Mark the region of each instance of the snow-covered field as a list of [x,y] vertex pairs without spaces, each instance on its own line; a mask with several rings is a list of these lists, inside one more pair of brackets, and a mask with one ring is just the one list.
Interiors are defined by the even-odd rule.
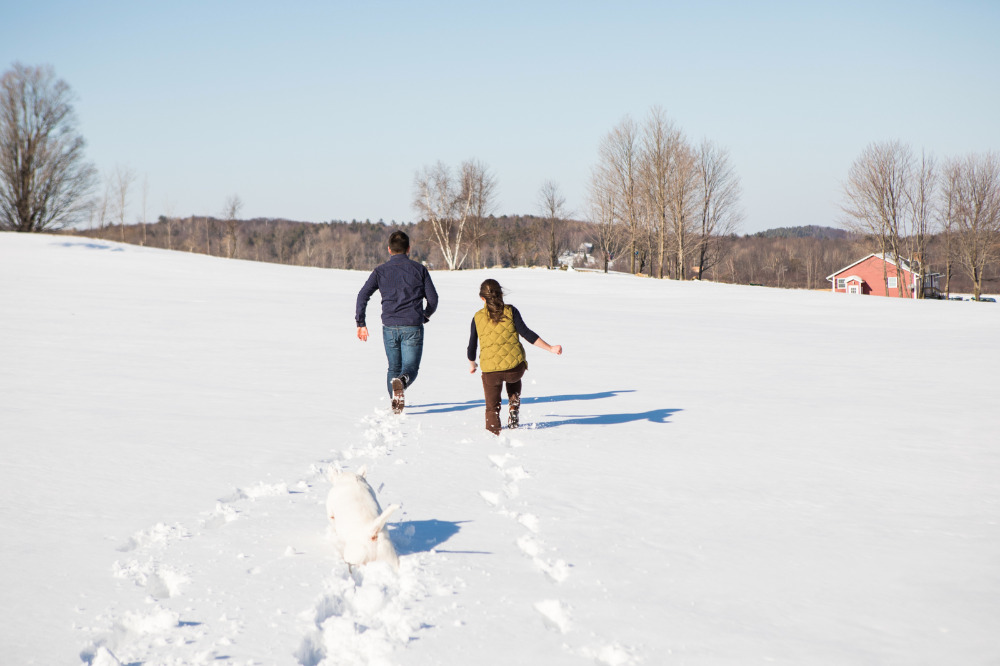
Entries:
[[[388,413],[380,335],[363,344],[355,338],[352,304],[367,274],[240,262],[59,236],[0,234],[0,664],[412,664],[1000,664],[1000,354],[1000,304],[907,301],[542,270],[435,272],[442,305],[427,329],[423,366],[402,418]],[[521,429],[494,437],[483,431],[482,388],[463,356],[479,282],[496,276],[534,331],[566,350],[560,358],[529,347]],[[402,503],[389,529],[402,561],[399,575],[378,564],[350,572],[336,553],[324,513],[327,467],[336,463],[353,470],[364,463],[382,504]]]

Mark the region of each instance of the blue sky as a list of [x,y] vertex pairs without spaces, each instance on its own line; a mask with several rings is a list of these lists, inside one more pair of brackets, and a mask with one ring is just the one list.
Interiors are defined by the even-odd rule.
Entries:
[[[122,164],[148,180],[148,215],[220,214],[228,196],[238,194],[244,202],[243,217],[270,216],[311,221],[336,219],[413,220],[412,187],[415,171],[439,160],[454,166],[471,157],[488,165],[499,179],[498,213],[539,213],[538,192],[545,180],[558,182],[571,210],[583,214],[587,182],[602,138],[627,114],[640,121],[658,104],[693,143],[708,138],[728,149],[743,183],[744,233],[780,226],[838,224],[842,182],[852,161],[869,142],[898,139],[941,158],[1000,148],[1000,2],[548,2],[287,2],[61,2],[0,0],[0,66],[51,64],[77,95],[76,108],[89,159],[105,174]],[[129,217],[140,215],[138,187]]]

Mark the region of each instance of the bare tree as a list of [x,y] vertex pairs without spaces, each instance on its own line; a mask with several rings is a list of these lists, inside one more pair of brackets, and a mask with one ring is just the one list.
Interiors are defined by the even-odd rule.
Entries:
[[728,151],[718,147],[710,141],[706,140],[701,143],[698,155],[699,163],[698,171],[699,179],[700,216],[698,221],[696,257],[696,276],[699,280],[721,260],[722,250],[725,246],[725,238],[735,232],[743,217],[739,204],[741,189],[739,178],[730,160]]
[[285,263],[286,251],[285,242],[287,226],[283,221],[277,221],[274,226],[274,233],[275,247],[279,264]]
[[173,249],[173,229],[175,204],[171,199],[167,199],[164,204],[165,215],[163,216],[166,220],[167,236],[167,241],[166,245],[167,249]]
[[588,217],[594,228],[593,237],[595,248],[601,252],[604,272],[608,272],[610,264],[618,255],[623,245],[623,236],[615,207],[616,202],[614,178],[603,167],[598,166],[593,171],[588,192]]
[[51,66],[29,67],[16,62],[0,79],[0,229],[25,232],[55,230],[86,219],[88,204],[87,198],[96,181],[96,169],[84,160],[85,141],[77,132],[70,87],[62,80],[57,80]]
[[669,184],[668,208],[676,263],[675,270],[675,277],[682,280],[687,278],[686,264],[691,250],[688,243],[697,214],[699,179],[699,166],[697,154],[684,142],[677,146],[674,156],[674,163]]
[[937,179],[936,160],[922,151],[919,162],[915,162],[907,190],[907,203],[909,207],[908,224],[902,240],[907,249],[909,258],[916,263],[918,278],[916,297],[920,299],[924,298],[927,269],[927,247],[931,237],[934,220],[934,207],[936,195]]
[[565,206],[566,200],[561,194],[557,183],[551,180],[543,182],[539,195],[539,207],[548,226],[548,248],[549,268],[556,268],[558,261],[557,230],[562,220],[566,215]]
[[972,283],[974,299],[979,300],[982,292],[982,284],[986,263],[1000,254],[1000,157],[995,153],[971,154],[963,159],[952,163],[948,168],[950,175],[946,182],[947,191],[945,198],[953,201],[952,215],[960,263]]
[[650,114],[642,130],[641,172],[643,201],[652,233],[648,240],[655,243],[655,269],[650,272],[659,278],[663,278],[667,236],[669,232],[670,184],[675,166],[676,152],[683,140],[681,134],[667,118],[662,108],[656,106],[651,109]]
[[641,241],[644,218],[640,193],[640,151],[637,127],[632,119],[626,116],[602,141],[600,147],[600,167],[605,174],[615,200],[614,211],[623,225],[630,254],[630,272],[636,273],[636,261]]
[[146,245],[147,241],[147,215],[148,193],[149,189],[148,182],[148,174],[145,174],[143,178],[142,193],[142,210],[141,221],[143,233],[143,238],[142,245]]
[[121,235],[121,241],[125,243],[125,233],[124,229],[128,206],[131,187],[136,178],[134,170],[127,166],[117,165],[112,178],[111,186],[114,198],[112,202],[113,213],[119,224]]
[[950,299],[951,289],[951,279],[954,271],[953,263],[956,250],[954,238],[955,222],[958,216],[958,205],[959,183],[961,176],[960,161],[952,160],[945,165],[943,176],[943,184],[940,193],[940,199],[938,215],[943,234],[945,247],[945,295]]
[[243,207],[243,203],[241,199],[238,195],[234,194],[227,198],[224,207],[222,216],[225,222],[226,228],[227,256],[230,258],[235,258],[237,254],[237,245],[238,217]]
[[[909,147],[898,141],[869,144],[852,165],[844,190],[846,201],[842,208],[848,217],[846,221],[848,228],[871,237],[875,240],[882,255],[887,257],[890,252],[900,274],[900,246],[901,230],[905,225],[912,164],[912,154]],[[904,296],[904,280],[898,280],[899,295]],[[888,290],[888,275],[883,262],[883,280]]]
[[105,183],[104,191],[100,197],[93,199],[88,207],[90,225],[92,228],[96,218],[98,229],[98,236],[103,239],[105,235],[105,229],[109,216],[109,207],[111,199],[111,194],[110,183]]
[[470,200],[470,210],[467,222],[469,241],[472,247],[474,268],[483,268],[483,259],[482,254],[483,243],[490,231],[490,226],[487,219],[495,207],[497,180],[487,166],[475,160],[469,160],[462,164],[462,184],[463,190],[467,190],[465,198]]
[[431,225],[435,240],[449,269],[456,270],[463,264],[468,250],[463,251],[462,238],[466,222],[472,208],[473,189],[463,186],[462,180],[456,181],[451,171],[444,163],[439,161],[434,166],[426,166],[416,174],[414,184],[414,197],[413,206]]
[[805,270],[806,278],[806,289],[814,289],[818,283],[820,278],[820,262],[821,256],[817,239],[805,239],[808,243],[805,248],[803,266]]
[[211,220],[209,216],[202,216],[205,242],[205,253],[210,256],[212,255],[211,248]]

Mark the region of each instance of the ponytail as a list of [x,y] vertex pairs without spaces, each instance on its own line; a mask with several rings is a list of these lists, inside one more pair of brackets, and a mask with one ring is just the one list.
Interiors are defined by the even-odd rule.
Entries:
[[493,323],[498,323],[503,319],[504,313],[504,308],[503,291],[499,283],[493,279],[486,279],[481,285],[479,296],[485,300],[486,309],[490,319]]

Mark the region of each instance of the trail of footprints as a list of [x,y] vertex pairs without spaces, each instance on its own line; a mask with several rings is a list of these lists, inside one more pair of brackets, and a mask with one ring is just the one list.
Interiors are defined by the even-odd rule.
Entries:
[[[324,589],[312,611],[311,628],[305,635],[295,655],[301,666],[348,666],[360,664],[390,664],[393,652],[419,637],[419,633],[431,625],[415,611],[421,600],[433,595],[444,596],[454,594],[454,589],[436,582],[426,569],[419,553],[400,559],[400,570],[398,574],[385,565],[374,564],[352,570],[338,558],[338,565],[323,583]],[[361,422],[367,427],[363,435],[364,445],[341,450],[335,463],[388,456],[403,439],[397,418],[378,409],[374,414],[364,417]],[[399,534],[396,539],[407,539],[410,534]]]
[[[513,500],[519,496],[519,483],[532,477],[517,461],[517,456],[511,451],[523,447],[523,442],[503,434],[499,438],[499,443],[511,449],[501,454],[489,454],[488,459],[501,475],[502,483],[500,492],[482,490],[479,495],[501,514],[515,521],[526,530],[515,542],[525,556],[531,560],[535,568],[557,586],[570,578],[572,565],[560,557],[557,550],[547,545],[541,537],[541,520],[533,513],[520,513],[506,508],[506,500]],[[615,642],[609,643],[600,640],[596,643],[585,644],[575,649],[564,643],[565,648],[576,655],[609,666],[627,666],[639,662],[634,650]],[[570,634],[574,629],[570,605],[557,598],[546,598],[533,603],[533,608],[540,614],[545,625],[562,635]]]
[[537,569],[556,583],[562,583],[569,575],[570,565],[561,559],[552,559],[545,557],[548,549],[539,536],[540,524],[538,517],[530,513],[519,513],[505,509],[502,504],[502,497],[512,499],[518,496],[518,483],[531,477],[522,466],[511,463],[517,459],[512,453],[507,453],[500,455],[489,455],[489,460],[499,471],[504,481],[501,493],[491,493],[483,490],[480,494],[487,502],[496,507],[501,514],[514,520],[529,531],[516,540],[521,551],[532,560]]
[[[118,547],[121,556],[112,566],[113,576],[127,587],[137,587],[145,597],[142,604],[129,608],[124,600],[99,615],[92,626],[78,626],[89,638],[79,657],[90,666],[118,666],[136,663],[210,664],[215,663],[261,664],[261,648],[290,651],[301,666],[344,666],[389,662],[392,653],[416,638],[436,621],[419,602],[431,596],[453,596],[456,587],[436,580],[427,565],[433,553],[414,553],[402,558],[399,575],[380,564],[351,571],[336,554],[328,538],[316,538],[315,543],[277,547],[272,538],[288,521],[302,520],[302,533],[314,533],[315,515],[328,489],[325,465],[313,465],[305,477],[292,485],[263,483],[235,491],[199,517],[192,528],[160,523],[133,535]],[[509,510],[506,505],[519,496],[519,484],[530,477],[513,452],[524,444],[503,435],[498,440],[508,451],[487,456],[501,477],[500,490],[479,492],[484,501],[525,529],[515,544],[540,573],[557,586],[569,579],[572,567],[541,539],[541,521],[536,515]],[[378,409],[361,419],[362,443],[339,451],[330,462],[356,466],[359,459],[371,460],[390,456],[404,438],[398,419]],[[314,591],[319,580],[323,592],[302,604],[302,592],[288,596],[286,609],[241,608],[239,604],[256,597],[249,591],[258,583],[261,595],[288,587]],[[574,631],[570,607],[560,599],[548,598],[532,604],[544,624],[563,636]],[[635,663],[632,651],[615,644],[575,649],[574,653],[600,664],[619,666]],[[393,539],[405,541],[410,536],[402,530]],[[294,613],[294,623],[282,617]]]
[[[282,650],[281,642],[302,666],[385,663],[391,653],[413,639],[429,625],[419,617],[420,600],[430,595],[451,595],[455,591],[432,580],[416,555],[402,560],[399,574],[380,564],[352,570],[338,557],[328,537],[318,536],[302,550],[302,545],[277,546],[270,537],[286,522],[302,519],[304,533],[311,533],[328,488],[325,465],[313,465],[307,476],[293,485],[261,483],[251,488],[241,489],[218,501],[214,509],[201,515],[190,529],[180,524],[157,524],[130,537],[117,548],[121,556],[112,564],[112,574],[123,587],[122,600],[96,617],[92,626],[76,626],[88,637],[79,657],[90,666],[118,666],[135,663],[207,664],[212,663],[267,664],[260,649]],[[362,444],[338,452],[337,463],[388,456],[403,438],[397,420],[378,412],[362,419]],[[241,608],[239,604],[256,597],[248,592],[259,581],[261,595],[286,588],[301,590],[284,597],[288,608]],[[295,601],[316,588],[319,579],[322,591],[310,605]],[[145,599],[129,608],[130,588],[136,588]],[[262,636],[275,636],[265,648]],[[281,617],[290,614],[297,616],[294,622]]]
[[[570,573],[571,565],[561,558],[551,556],[552,551],[540,537],[540,520],[536,515],[529,513],[519,513],[506,508],[506,502],[519,496],[519,482],[530,478],[530,474],[517,462],[517,456],[509,451],[500,454],[491,454],[487,457],[503,479],[500,492],[480,491],[480,496],[502,515],[511,519],[527,530],[515,541],[522,553],[532,561],[536,569],[555,583],[561,583],[567,579]],[[569,606],[557,599],[545,599],[534,603],[534,609],[540,613],[545,624],[563,634],[571,630]],[[523,443],[504,434],[500,436],[499,441],[512,449],[520,448]]]

